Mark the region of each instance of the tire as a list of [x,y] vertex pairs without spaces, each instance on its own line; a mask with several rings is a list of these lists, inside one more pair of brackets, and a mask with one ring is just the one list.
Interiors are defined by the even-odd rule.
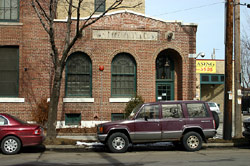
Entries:
[[190,151],[199,151],[201,149],[202,145],[202,137],[196,132],[190,132],[186,133],[183,137],[182,142],[185,149],[185,150]]
[[13,136],[9,136],[5,138],[4,138],[1,143],[1,147],[2,153],[9,155],[11,155],[15,154],[19,152],[21,148],[21,142],[17,137]]
[[117,132],[119,133],[113,133],[108,139],[107,143],[108,149],[111,151],[109,152],[118,153],[125,153],[127,151],[129,143],[128,137],[125,134],[121,133]]
[[212,110],[213,117],[215,121],[215,129],[217,130],[219,126],[220,120],[218,115],[217,112],[213,111]]

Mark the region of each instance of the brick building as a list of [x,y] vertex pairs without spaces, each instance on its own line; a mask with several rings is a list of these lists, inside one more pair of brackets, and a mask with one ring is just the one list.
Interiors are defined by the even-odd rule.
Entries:
[[[146,102],[151,102],[159,100],[192,100],[196,95],[196,68],[195,59],[187,55],[196,53],[196,36],[197,24],[185,23],[178,21],[166,21],[150,17],[144,15],[144,7],[141,13],[133,11],[122,10],[108,13],[107,15],[91,26],[85,29],[83,37],[75,44],[69,56],[63,76],[59,105],[58,120],[58,126],[63,127],[73,125],[80,125],[83,127],[91,127],[98,121],[107,121],[113,119],[119,118],[122,114],[126,104],[131,98],[136,93],[142,96]],[[51,72],[50,45],[48,41],[48,37],[30,5],[23,5],[24,1],[19,1],[18,8],[11,16],[0,14],[0,105],[0,111],[9,113],[28,121],[32,120],[31,115],[32,111],[41,100],[50,96]],[[56,42],[59,44],[64,41],[64,27],[66,19],[60,18],[55,21],[58,33]],[[104,70],[100,71],[98,66],[103,66]]]
[[216,102],[219,105],[221,113],[219,116],[220,116],[220,120],[223,121],[224,107],[224,84],[225,62],[224,60],[206,59],[197,59],[196,62],[196,79],[197,77],[196,84],[196,99],[204,101],[212,102]]

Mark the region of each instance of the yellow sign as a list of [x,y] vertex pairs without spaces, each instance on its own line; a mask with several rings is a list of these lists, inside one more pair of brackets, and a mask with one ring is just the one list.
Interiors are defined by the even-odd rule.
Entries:
[[196,73],[216,73],[216,62],[214,61],[201,61],[197,60],[196,63]]

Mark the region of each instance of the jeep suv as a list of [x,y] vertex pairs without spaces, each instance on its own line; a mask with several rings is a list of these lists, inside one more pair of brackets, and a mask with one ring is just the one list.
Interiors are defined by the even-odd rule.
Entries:
[[126,152],[130,143],[132,144],[171,141],[175,144],[181,143],[187,151],[197,151],[201,149],[202,145],[202,141],[205,141],[209,138],[214,137],[216,133],[215,122],[212,114],[207,103],[200,101],[160,101],[162,102],[147,103],[139,105],[134,109],[127,120],[103,123],[97,126],[97,136],[99,141],[107,145],[110,151],[119,153]]

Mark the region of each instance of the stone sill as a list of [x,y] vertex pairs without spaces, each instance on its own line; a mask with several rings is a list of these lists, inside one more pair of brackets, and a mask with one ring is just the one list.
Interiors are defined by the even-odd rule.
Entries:
[[109,98],[109,102],[112,103],[127,103],[132,99],[130,98]]
[[25,102],[25,98],[0,98],[0,103],[24,103]]
[[0,26],[23,26],[23,23],[15,22],[0,22]]

